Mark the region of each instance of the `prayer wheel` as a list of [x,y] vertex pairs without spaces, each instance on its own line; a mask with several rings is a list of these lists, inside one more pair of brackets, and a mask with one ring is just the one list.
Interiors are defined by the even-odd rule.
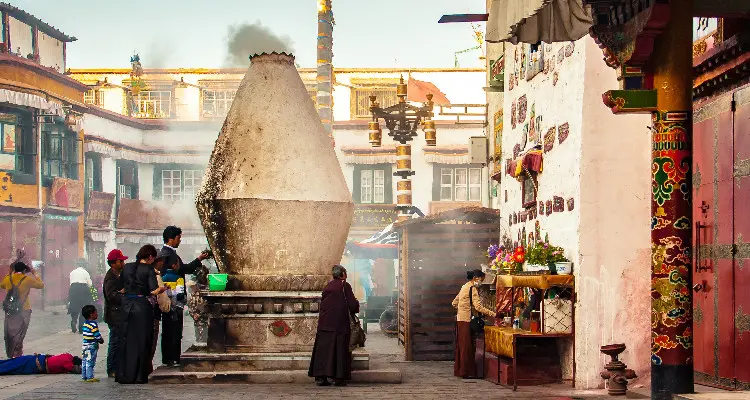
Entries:
[[369,142],[372,147],[381,147],[382,143],[382,130],[380,129],[379,122],[375,121],[371,121],[369,124]]
[[436,146],[436,135],[435,120],[426,120],[423,125],[423,128],[425,135],[426,146]]
[[412,189],[411,180],[404,179],[397,182],[397,207],[412,207]]
[[407,172],[411,171],[411,144],[400,144],[396,146],[396,166],[397,172]]

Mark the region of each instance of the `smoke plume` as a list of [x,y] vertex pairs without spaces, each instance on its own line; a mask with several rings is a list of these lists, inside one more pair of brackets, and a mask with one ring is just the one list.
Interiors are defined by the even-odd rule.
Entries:
[[259,22],[252,24],[245,23],[232,25],[228,28],[227,43],[227,54],[226,65],[232,67],[245,67],[249,65],[249,57],[255,54],[275,52],[280,52],[293,53],[293,41],[287,36],[277,36]]
[[142,64],[144,68],[153,68],[158,69],[167,67],[167,65],[174,53],[174,49],[168,43],[160,41],[153,40],[149,45],[142,58]]

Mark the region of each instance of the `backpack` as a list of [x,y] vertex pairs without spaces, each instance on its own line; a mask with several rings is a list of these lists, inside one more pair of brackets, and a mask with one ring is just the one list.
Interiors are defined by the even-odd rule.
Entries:
[[27,276],[23,276],[19,282],[18,285],[14,285],[12,281],[12,276],[9,276],[9,280],[12,287],[7,291],[6,296],[2,304],[3,309],[7,315],[14,315],[19,313],[23,310],[23,306],[26,300],[21,300],[20,295],[20,285]]

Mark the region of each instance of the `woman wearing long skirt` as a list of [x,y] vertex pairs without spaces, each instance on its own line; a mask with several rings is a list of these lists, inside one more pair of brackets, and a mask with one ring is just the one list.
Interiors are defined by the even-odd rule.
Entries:
[[154,309],[148,297],[159,293],[164,290],[158,287],[156,275],[152,265],[157,255],[156,249],[151,245],[145,245],[139,251],[136,257],[137,262],[126,264],[120,276],[122,286],[125,292],[121,311],[122,325],[122,336],[116,376],[116,381],[123,384],[140,383],[147,383],[149,374],[151,370],[151,359],[150,355],[153,339],[153,327]]
[[475,341],[470,329],[470,323],[472,314],[474,310],[490,317],[495,317],[496,313],[481,305],[481,299],[477,291],[478,287],[484,279],[485,275],[481,270],[467,271],[467,278],[470,280],[464,284],[455,298],[452,303],[453,307],[457,309],[457,327],[454,369],[454,375],[465,379],[476,378],[475,349]]
[[316,378],[316,384],[320,386],[327,386],[331,384],[328,379],[332,379],[335,386],[344,386],[351,378],[351,372],[352,354],[349,347],[351,330],[350,325],[350,313],[359,313],[359,303],[354,295],[351,285],[346,282],[347,275],[346,270],[343,266],[335,265],[332,270],[333,278],[323,290],[316,337],[312,354],[308,375]]

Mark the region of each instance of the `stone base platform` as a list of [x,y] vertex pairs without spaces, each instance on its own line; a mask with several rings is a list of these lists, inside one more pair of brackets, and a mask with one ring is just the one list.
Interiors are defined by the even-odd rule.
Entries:
[[[205,347],[200,345],[193,345],[181,355],[180,367],[181,372],[198,373],[213,373],[231,371],[273,371],[298,370],[306,372],[310,364],[311,352],[265,353],[219,353],[207,352]],[[353,370],[368,370],[370,365],[370,358],[369,353],[358,349],[353,354]]]
[[[314,384],[314,379],[307,376],[307,370],[248,371],[195,372],[182,372],[177,368],[159,367],[149,377],[150,382],[156,384],[221,384],[240,383],[263,384]],[[402,379],[401,371],[397,369],[385,369],[381,370],[352,371],[352,383],[385,384],[396,384],[401,383]]]

